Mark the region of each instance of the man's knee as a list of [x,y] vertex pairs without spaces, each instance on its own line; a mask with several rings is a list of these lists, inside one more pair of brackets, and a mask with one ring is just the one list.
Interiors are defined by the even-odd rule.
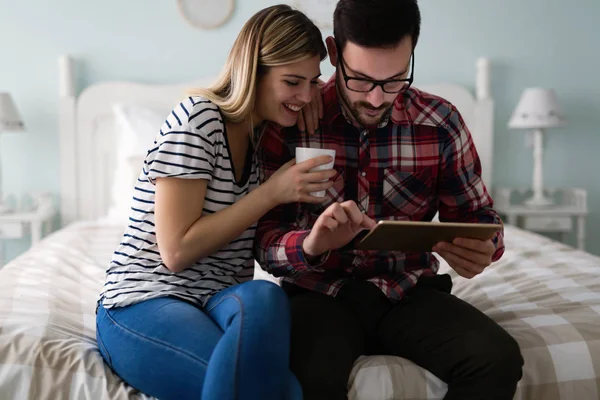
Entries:
[[480,368],[485,375],[485,379],[491,384],[500,385],[515,385],[522,377],[522,368],[524,363],[520,348],[518,344],[506,331],[503,335],[492,339],[473,343],[472,352],[475,361],[475,368]]
[[499,348],[495,355],[495,361],[500,367],[504,371],[502,375],[506,380],[517,382],[522,378],[522,369],[524,362],[520,348],[515,339],[507,333],[506,334],[505,339],[499,343]]

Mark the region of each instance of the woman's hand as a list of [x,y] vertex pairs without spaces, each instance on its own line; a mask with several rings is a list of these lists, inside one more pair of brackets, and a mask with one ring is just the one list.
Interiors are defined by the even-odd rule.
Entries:
[[333,183],[329,180],[335,175],[336,171],[332,169],[320,171],[310,172],[312,169],[331,162],[332,158],[329,156],[320,156],[305,161],[296,165],[294,158],[282,166],[263,184],[266,194],[274,206],[295,202],[313,203],[315,204],[323,202],[327,198],[314,196],[309,193],[325,190],[331,187]]

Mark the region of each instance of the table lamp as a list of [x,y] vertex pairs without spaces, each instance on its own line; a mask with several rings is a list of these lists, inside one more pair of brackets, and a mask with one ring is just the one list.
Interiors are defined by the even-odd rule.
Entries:
[[541,207],[553,205],[553,200],[545,195],[543,189],[543,136],[545,128],[551,128],[560,126],[565,123],[565,118],[554,90],[541,88],[529,88],[524,91],[516,108],[514,111],[509,123],[509,127],[515,129],[528,129],[533,131],[533,156],[534,160],[533,169],[533,196],[528,199],[524,202],[525,205],[535,207]]
[[[24,124],[21,118],[13,100],[10,94],[5,92],[0,92],[0,134],[7,132],[24,132]],[[10,208],[4,204],[4,196],[2,192],[2,172],[0,167],[0,214],[10,211]]]

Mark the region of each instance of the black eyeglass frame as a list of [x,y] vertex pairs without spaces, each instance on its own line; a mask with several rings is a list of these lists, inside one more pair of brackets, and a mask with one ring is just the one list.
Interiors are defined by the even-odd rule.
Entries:
[[[400,93],[409,89],[414,80],[414,65],[415,61],[414,50],[411,54],[411,74],[409,78],[403,79],[376,80],[356,77],[349,77],[344,66],[345,63],[339,46],[337,46],[338,52],[338,62],[341,67],[342,77],[348,90],[360,93],[366,93],[370,92],[378,86],[380,86],[385,93],[392,94]],[[348,82],[353,80],[372,83],[370,89],[366,90],[357,90],[350,88]],[[400,82],[408,82],[408,85],[402,87],[396,91],[389,91],[385,90],[385,84],[390,83],[398,83]]]

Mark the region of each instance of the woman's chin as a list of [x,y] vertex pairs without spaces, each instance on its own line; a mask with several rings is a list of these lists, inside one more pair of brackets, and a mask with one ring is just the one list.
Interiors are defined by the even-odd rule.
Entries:
[[296,125],[298,121],[298,117],[292,118],[288,117],[290,116],[284,116],[286,117],[279,116],[276,121],[273,121],[282,127],[289,128],[287,127],[292,127]]

